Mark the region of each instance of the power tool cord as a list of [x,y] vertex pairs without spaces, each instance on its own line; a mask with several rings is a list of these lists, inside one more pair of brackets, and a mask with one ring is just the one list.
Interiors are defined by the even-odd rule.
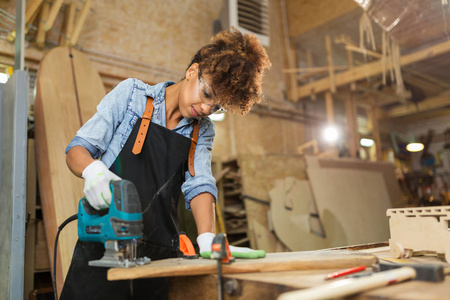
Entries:
[[56,266],[57,250],[57,246],[59,235],[62,229],[69,223],[73,221],[78,219],[78,214],[74,214],[63,222],[58,228],[57,234],[55,240],[54,250],[53,269],[53,278],[54,294],[55,300],[58,300],[57,288],[56,281]]

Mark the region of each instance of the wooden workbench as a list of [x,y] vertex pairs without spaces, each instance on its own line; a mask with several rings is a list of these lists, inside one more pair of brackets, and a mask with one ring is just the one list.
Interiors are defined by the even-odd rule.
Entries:
[[[284,292],[312,287],[324,284],[329,281],[324,280],[326,274],[345,268],[360,265],[369,266],[365,272],[372,272],[370,266],[380,260],[391,260],[388,247],[384,246],[362,250],[329,250],[276,253],[268,254],[266,258],[257,260],[238,260],[230,265],[224,265],[223,269],[224,299],[275,299]],[[180,258],[153,262],[149,265],[131,269],[110,269],[108,273],[108,280],[119,280],[156,277],[160,276],[171,277],[170,299],[217,299],[217,284],[216,265],[214,261],[201,259],[195,260],[189,260]],[[404,282],[358,294],[347,299],[450,299],[450,278],[446,277],[446,281],[438,283],[415,281]],[[394,260],[399,262],[430,263],[440,263],[448,266],[450,265],[434,256],[425,256],[402,260]]]

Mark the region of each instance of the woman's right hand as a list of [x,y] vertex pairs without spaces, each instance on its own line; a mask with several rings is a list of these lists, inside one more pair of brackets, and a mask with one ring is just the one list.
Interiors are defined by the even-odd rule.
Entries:
[[87,166],[82,172],[82,176],[85,180],[84,192],[88,202],[91,206],[97,210],[104,209],[109,207],[112,199],[112,196],[110,188],[110,182],[114,180],[121,180],[121,178],[112,172],[100,161],[96,160]]

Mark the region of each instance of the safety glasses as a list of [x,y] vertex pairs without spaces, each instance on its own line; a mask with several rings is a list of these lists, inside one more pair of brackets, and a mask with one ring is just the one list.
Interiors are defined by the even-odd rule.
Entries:
[[199,75],[199,96],[203,104],[204,104],[210,107],[209,114],[220,113],[222,113],[226,111],[218,102],[218,101],[213,90],[208,84],[205,80],[204,78],[200,77],[202,75]]

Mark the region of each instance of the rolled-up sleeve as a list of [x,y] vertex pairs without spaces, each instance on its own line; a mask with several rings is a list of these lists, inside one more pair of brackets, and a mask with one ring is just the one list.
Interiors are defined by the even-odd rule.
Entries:
[[118,84],[115,88],[104,97],[97,107],[97,111],[92,118],[87,121],[77,132],[76,136],[74,138],[65,149],[66,153],[75,146],[82,146],[89,151],[93,158],[97,159],[105,152],[113,137],[115,130],[121,123],[127,110],[128,102],[133,85],[133,79],[128,79]]
[[205,124],[201,124],[200,129],[199,136],[195,152],[194,161],[195,176],[191,176],[187,170],[185,174],[185,181],[181,188],[185,198],[186,209],[190,210],[190,201],[196,196],[202,193],[210,193],[216,201],[217,197],[217,190],[216,183],[211,170],[211,151],[213,147],[213,142],[215,135],[215,126],[213,122],[208,119],[202,120]]

